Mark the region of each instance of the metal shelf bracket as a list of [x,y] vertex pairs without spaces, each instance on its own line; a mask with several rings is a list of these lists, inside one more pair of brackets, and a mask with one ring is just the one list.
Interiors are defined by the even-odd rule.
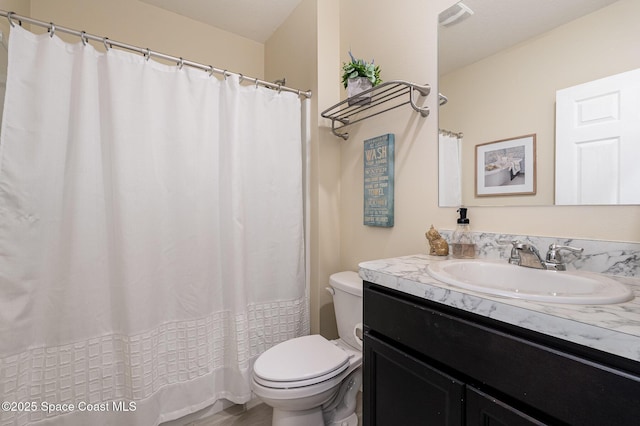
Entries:
[[352,98],[346,99],[334,105],[321,113],[322,117],[330,119],[332,123],[331,128],[333,134],[345,140],[349,139],[349,133],[341,130],[348,126],[399,107],[408,104],[423,117],[427,117],[430,111],[428,106],[417,105],[417,97],[428,97],[432,88],[428,85],[419,85],[401,80],[392,81],[384,82],[359,94],[359,96],[370,94],[370,102],[350,105]]

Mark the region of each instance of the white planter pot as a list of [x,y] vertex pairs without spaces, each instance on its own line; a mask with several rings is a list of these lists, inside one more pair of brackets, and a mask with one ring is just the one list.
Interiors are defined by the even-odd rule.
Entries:
[[348,79],[347,91],[348,99],[349,97],[348,104],[351,105],[359,105],[366,104],[371,102],[371,93],[361,94],[362,92],[372,88],[372,83],[368,78],[364,77],[356,77],[358,78]]

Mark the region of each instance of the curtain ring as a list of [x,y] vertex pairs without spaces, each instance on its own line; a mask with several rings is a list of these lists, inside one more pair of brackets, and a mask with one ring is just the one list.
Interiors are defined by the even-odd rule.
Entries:
[[176,65],[178,65],[178,69],[181,70],[183,68],[184,62],[183,58],[181,57],[180,56],[178,64]]
[[208,65],[209,71],[208,70],[209,77],[212,77],[214,70],[212,65]]
[[281,92],[282,84],[278,84],[278,93],[280,94]]
[[110,40],[106,37],[103,37],[102,41],[106,51],[109,51],[110,50],[107,44],[107,40]]
[[146,52],[144,54],[145,59],[147,62],[150,58],[150,53],[151,53],[149,48],[146,48]]
[[85,45],[86,47],[87,41],[86,37],[86,33],[85,31],[81,31],[80,36],[81,41],[84,47]]
[[12,20],[12,15],[16,14],[14,13],[16,12],[8,12],[7,14],[7,18],[9,22],[11,27],[15,27],[15,25]]
[[223,75],[225,81],[227,78],[227,71],[226,68],[223,72]]
[[239,83],[242,83],[244,79],[243,73],[242,75],[240,72],[239,77]]
[[258,85],[259,79],[257,78],[255,78],[255,88],[258,89]]
[[56,28],[53,22],[50,22],[50,26],[49,30],[50,34],[49,34],[51,38],[53,38]]

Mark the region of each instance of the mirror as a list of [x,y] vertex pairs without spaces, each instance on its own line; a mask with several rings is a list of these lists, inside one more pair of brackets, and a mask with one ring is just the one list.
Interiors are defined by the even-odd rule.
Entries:
[[[446,149],[440,144],[440,206],[525,205],[555,205],[556,192],[562,192],[565,179],[558,179],[556,190],[556,154],[556,132],[556,91],[640,68],[639,42],[640,30],[636,17],[640,15],[640,3],[636,0],[564,0],[540,4],[540,0],[462,0],[473,13],[462,11],[454,6],[441,13],[439,29],[439,78],[438,91],[449,100],[439,108],[439,129],[462,134],[462,141],[457,146],[454,137]],[[477,196],[477,167],[506,167],[513,175],[513,159],[500,153],[501,164],[497,166],[484,157],[476,159],[478,146],[520,138],[526,135],[536,135],[533,170],[526,169],[519,175],[535,173],[535,193],[506,192],[495,196]],[[635,192],[640,192],[640,174],[622,175],[619,180],[635,181]],[[454,194],[458,179],[461,183],[460,198]],[[572,204],[608,204],[597,200],[592,202],[576,202]],[[619,204],[639,204],[634,201]]]

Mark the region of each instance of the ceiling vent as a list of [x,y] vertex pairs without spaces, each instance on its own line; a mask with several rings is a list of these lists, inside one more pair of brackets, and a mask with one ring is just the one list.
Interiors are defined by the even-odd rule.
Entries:
[[459,2],[439,14],[439,24],[446,27],[454,25],[461,22],[469,17],[475,13],[467,6],[463,2]]

